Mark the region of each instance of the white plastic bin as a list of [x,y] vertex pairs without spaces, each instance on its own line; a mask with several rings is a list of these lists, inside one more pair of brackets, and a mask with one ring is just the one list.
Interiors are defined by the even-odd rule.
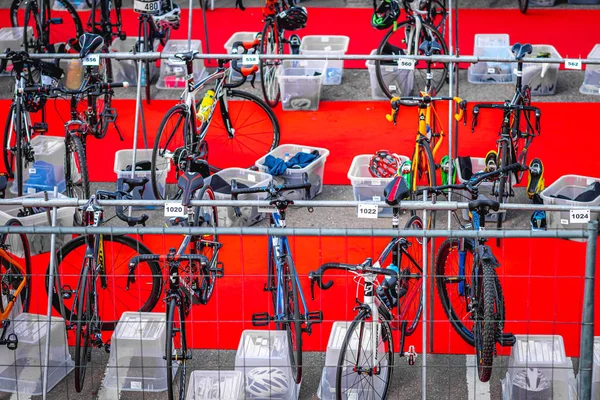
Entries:
[[[64,164],[65,151],[64,142],[64,138],[55,136],[36,135],[30,142],[34,153],[35,162],[29,165],[23,172],[24,193],[34,193],[42,191],[53,191],[56,185],[60,193],[65,190]],[[13,194],[17,194],[17,184],[13,181],[10,190]],[[17,176],[19,171],[16,171]]]
[[[478,199],[494,199],[492,192],[494,186],[494,182],[481,182],[479,185],[479,195]],[[484,171],[485,167],[485,158],[475,157],[470,157],[471,161],[473,174]],[[490,212],[486,217],[486,222],[496,222],[499,215],[503,218],[503,222],[506,218],[506,212],[504,211],[495,212],[490,210]],[[460,167],[458,159],[455,159],[455,167],[457,171],[457,183],[464,183],[468,180],[463,177],[463,172]],[[467,197],[458,198],[459,201],[471,201],[470,193],[463,191],[460,194]],[[470,221],[469,210],[463,209],[462,212],[462,218],[466,221]]]
[[[41,396],[43,392],[42,380],[43,370],[40,366],[45,365],[46,356],[45,349],[47,337],[48,316],[42,315],[23,313],[12,319],[8,333],[16,333],[18,340],[18,346],[16,350],[10,350],[5,346],[0,346],[0,391],[5,392],[19,393],[22,397],[35,396]],[[74,364],[71,358],[68,347],[65,320],[59,317],[50,317],[50,347],[48,377],[48,392],[73,370]]]
[[[268,185],[273,178],[270,174],[238,168],[229,168],[220,171],[206,179],[205,184],[213,186],[216,200],[227,200],[231,199],[231,181],[235,179],[239,187],[260,187]],[[240,218],[237,216],[233,207],[218,207],[217,211],[218,215],[218,226],[228,227],[235,226],[251,226],[265,217],[264,213],[258,213],[258,207],[239,207],[241,214]],[[258,194],[249,194],[237,196],[241,200],[259,200],[266,199],[267,193],[260,193]],[[218,189],[211,183],[215,181],[217,176],[227,182],[228,186]]]
[[211,371],[198,370],[191,373],[187,391],[186,400],[241,400],[243,397],[243,374],[239,371],[223,371],[225,370]]
[[[0,208],[0,225],[4,225],[9,219],[16,218],[24,226],[47,226],[51,225],[45,208],[34,208],[35,214],[22,217],[18,216],[24,208],[22,205],[2,205]],[[29,242],[31,255],[35,255],[50,251],[50,247],[51,235],[30,234],[27,235]],[[75,209],[75,207],[61,207],[57,209],[57,226],[68,227],[72,227]],[[56,234],[56,247],[57,249],[69,241],[73,236],[69,234]],[[43,192],[22,196],[20,199],[37,198],[35,199],[44,198]],[[53,191],[48,193],[48,199],[50,200],[55,198]],[[68,198],[59,193],[57,198]]]
[[[486,62],[480,62],[475,64],[471,64],[468,69],[468,81],[475,84],[490,83],[490,84],[501,83],[510,83],[514,81],[513,69],[516,67],[516,63]],[[510,47],[509,34],[475,34],[474,56],[483,57],[512,58],[513,56]]]
[[[182,90],[186,85],[186,79],[187,71],[185,63],[177,60],[162,59],[160,69],[160,76],[158,81],[156,87],[160,89],[175,89]],[[202,42],[199,40],[191,40],[191,48],[188,48],[188,40],[171,40],[166,43],[161,55],[174,55],[178,53],[190,51],[197,51],[202,55]],[[205,75],[206,71],[204,65],[203,60],[197,59],[193,61],[194,78],[196,82],[200,81]]]
[[[225,44],[224,48],[227,54],[231,54],[232,50],[233,43],[240,41],[253,41],[259,33],[255,32],[235,32],[229,39]],[[231,74],[230,76],[232,81],[237,81],[241,80],[241,74],[235,70],[231,69]],[[256,72],[256,82],[260,82],[260,70]],[[249,50],[248,54],[253,54],[253,50]]]
[[[273,177],[278,183],[297,184],[303,184],[303,174],[306,173],[311,184],[310,193],[310,200],[322,192],[326,158],[329,156],[329,149],[293,144],[286,144],[279,146],[258,160],[255,164],[259,171],[264,173],[268,173],[268,168],[263,164],[268,154],[276,158],[284,159],[287,153],[291,159],[298,152],[310,153],[316,150],[321,155],[309,165],[303,168],[288,168],[283,175]],[[298,190],[296,191],[286,191],[286,197],[290,199],[305,199],[305,190]]]
[[[0,29],[0,53],[4,54],[8,48],[12,51],[18,51],[22,50],[23,36],[23,27],[5,27]],[[12,69],[12,63],[8,63],[6,69],[3,74],[8,75]],[[33,28],[29,26],[28,31],[29,38],[33,33]]]
[[[398,68],[397,64],[391,65],[382,65],[382,71],[383,79],[387,87],[391,88],[392,91],[401,93],[403,95],[407,96],[411,93],[414,83],[414,73],[410,70],[403,70]],[[376,62],[373,60],[367,60],[366,64],[369,74],[371,88],[372,94],[372,98],[376,100],[389,100],[385,94],[381,89],[378,82],[376,70]],[[373,55],[377,55],[377,49],[373,49],[370,54]]]
[[[581,94],[600,95],[600,65],[587,64],[586,67],[584,81],[580,89]],[[587,58],[590,59],[600,59],[600,44],[596,44],[592,50],[589,54]]]
[[[530,86],[532,95],[552,95],[556,93],[557,77],[559,68],[559,64],[535,63],[523,63],[522,79],[523,86],[528,85]],[[534,58],[539,54],[543,52],[550,53],[550,58],[561,58],[561,56],[553,45],[533,45],[533,50],[531,54],[526,56],[527,59],[529,57]]]
[[553,7],[555,4],[555,0],[529,0],[529,6],[532,7]]
[[[307,55],[325,55],[333,57],[345,55],[348,49],[350,38],[347,36],[336,36],[314,35],[303,37],[300,48],[300,53]],[[342,81],[344,66],[344,60],[329,60],[327,63],[327,68],[325,72],[325,76],[323,82],[324,85],[340,85]]]
[[[553,196],[562,195],[572,198],[577,197],[580,193],[584,192],[589,185],[595,182],[600,182],[600,178],[587,177],[576,175],[564,175],[557,180],[540,193],[540,195],[545,204],[567,205],[574,206],[591,207],[600,205],[600,196],[590,202],[582,202],[557,198]],[[587,229],[587,223],[570,223],[570,211],[560,212],[546,211],[547,223],[547,228],[554,229],[576,229],[583,230]],[[591,212],[590,215],[590,220],[598,220],[600,214]]]
[[[353,160],[347,175],[353,188],[354,199],[358,201],[381,201],[385,198],[383,193],[385,188],[394,178],[381,178],[373,177],[369,170],[369,166],[372,155],[357,155]],[[393,212],[392,208],[386,207],[380,207],[378,215],[381,217],[392,217]],[[407,156],[399,155],[401,163],[410,159]]]
[[[121,82],[125,81],[129,82],[130,86],[135,86],[137,82],[137,62],[133,60],[122,60],[113,59],[111,60],[113,75],[113,82]],[[138,37],[129,37],[124,40],[115,39],[110,47],[110,52],[132,52],[141,50],[141,41],[139,46],[137,46],[138,41]],[[153,81],[158,74],[159,70],[155,62],[150,62],[150,80]],[[142,75],[142,86],[146,85],[145,79],[145,74]],[[157,48],[158,40],[153,48]],[[144,63],[141,68],[145,68]]]
[[[86,0],[68,0],[75,9],[75,10],[79,11],[83,11],[90,10],[90,6],[88,4]],[[65,7],[59,2],[55,0],[53,3],[52,9],[56,11],[66,11]]]
[[[111,351],[104,384],[107,389],[117,389],[125,391],[134,391],[159,392],[167,390],[166,359],[164,361],[166,340],[166,317],[164,313],[123,312],[111,340]],[[173,365],[173,376],[176,375],[178,365],[175,361]]]
[[[114,171],[117,175],[117,178],[131,178],[131,167],[133,152],[132,148],[128,150],[120,150],[115,153]],[[148,178],[148,183],[145,184],[143,195],[141,195],[141,188],[134,189],[133,194],[134,199],[140,199],[151,200],[155,199],[152,186],[151,177],[151,169],[147,170],[136,170],[135,175],[136,178]],[[164,196],[166,178],[171,167],[171,163],[165,163],[166,170],[158,171],[157,174],[159,188],[159,192]],[[152,153],[152,149],[136,149],[136,163],[144,161],[151,162]]]
[[328,64],[327,61],[317,60],[302,60],[298,61],[288,60],[284,60],[277,70],[277,77],[280,87],[282,107],[284,111],[314,111],[318,110],[324,76]]

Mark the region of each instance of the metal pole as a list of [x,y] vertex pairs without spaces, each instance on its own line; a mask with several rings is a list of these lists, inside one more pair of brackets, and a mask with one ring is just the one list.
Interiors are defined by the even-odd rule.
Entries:
[[[55,287],[54,282],[55,261],[56,241],[56,233],[51,234],[50,251],[50,274],[48,278],[48,287],[49,287],[47,299],[47,319],[45,351],[43,366],[43,375],[42,379],[43,389],[42,391],[43,395],[43,400],[46,400],[47,396],[48,380],[48,375],[51,335],[52,298]],[[56,227],[57,213],[57,207],[53,207],[52,214],[52,227]],[[55,186],[54,193],[54,198],[58,196],[57,188]]]
[[[136,96],[136,108],[134,122],[134,132],[133,145],[132,160],[131,177],[135,179],[135,174],[136,156],[139,126],[139,120],[140,110],[142,106],[141,99],[141,85],[142,67],[142,63],[140,59],[138,62],[137,89]],[[150,81],[145,84],[149,85]]]
[[[421,300],[422,304],[422,322],[423,324],[422,331],[422,394],[421,399],[426,400],[427,376],[426,368],[427,360],[426,361],[427,352],[426,348],[427,342],[427,299],[426,294],[427,290],[428,252],[427,250],[428,238],[424,237],[423,242],[423,263],[422,292],[422,296]],[[423,210],[423,229],[427,230],[427,210]],[[424,191],[423,197],[427,199],[427,191]]]
[[192,5],[193,0],[189,0],[188,6],[189,10],[188,23],[188,51],[191,51],[191,47],[192,29],[192,21],[193,7],[193,3]]
[[588,224],[588,237],[586,251],[586,266],[584,290],[583,310],[581,332],[579,372],[579,398],[583,400],[591,400],[593,358],[594,348],[594,301],[596,257],[596,247],[598,235],[598,221],[590,221]]
[[[453,100],[449,100],[449,112],[448,116],[449,120],[448,129],[448,155],[449,159],[448,170],[448,184],[452,183],[453,163],[453,121]],[[453,18],[452,0],[449,0],[448,6],[449,12],[449,32],[448,39],[450,54],[454,55],[453,39],[453,26],[452,22]],[[448,67],[449,85],[449,97],[453,97],[454,71],[454,63],[449,63]],[[447,225],[448,229],[451,229],[452,218],[450,210],[448,211],[447,220]],[[452,200],[452,191],[451,188],[448,192],[448,200]]]

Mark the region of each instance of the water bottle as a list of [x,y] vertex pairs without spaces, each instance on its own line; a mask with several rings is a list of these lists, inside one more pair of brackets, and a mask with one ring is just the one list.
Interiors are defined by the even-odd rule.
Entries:
[[290,154],[286,152],[284,155],[284,162],[286,162],[287,163],[290,159]]
[[141,86],[144,87],[146,86],[146,80],[145,67],[145,63],[142,63],[141,70]]
[[212,107],[215,101],[215,92],[212,90],[208,90],[204,96],[196,115],[199,123],[203,123],[207,120],[210,113]]

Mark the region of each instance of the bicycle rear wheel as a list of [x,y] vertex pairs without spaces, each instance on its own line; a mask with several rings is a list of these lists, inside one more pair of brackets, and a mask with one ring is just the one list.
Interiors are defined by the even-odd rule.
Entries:
[[478,294],[478,303],[482,309],[474,312],[476,318],[474,325],[475,347],[476,351],[479,379],[483,382],[488,382],[491,376],[498,326],[498,308],[495,276],[494,267],[489,261],[482,261],[482,270],[483,276],[480,281],[480,290]]
[[[186,361],[188,354],[186,339],[184,307],[178,302],[185,301],[183,297],[179,301],[175,298],[171,298],[168,302],[167,307],[167,320],[166,351],[168,392],[168,400],[185,400],[185,389],[187,376]],[[174,382],[173,377],[179,372],[179,380]],[[178,344],[179,348],[174,348],[174,343]]]
[[[106,285],[97,284],[98,312],[104,330],[112,330],[123,312],[130,311],[151,312],[159,299],[162,285],[162,271],[159,263],[155,261],[141,262],[133,274],[134,281],[129,283],[129,291],[126,287],[129,274],[129,262],[134,255],[153,254],[146,246],[132,238],[125,236],[103,236],[103,249],[104,271],[106,278]],[[64,313],[63,318],[67,321],[77,320],[78,316],[73,312],[76,300],[73,295],[73,288],[77,288],[83,259],[86,253],[85,236],[79,236],[61,247],[56,254],[57,274],[60,278],[60,288],[54,291],[52,300],[54,309],[61,314],[61,301],[64,302]],[[45,281],[47,291],[49,286],[48,277]],[[47,278],[50,271],[48,265]]]
[[[152,33],[149,19],[142,19],[140,29],[142,32],[138,37],[142,38],[141,44],[143,48],[140,50],[143,52],[153,52]],[[143,75],[145,80],[145,93],[146,103],[149,104],[151,103],[151,88],[150,60],[142,60],[143,71]]]
[[[527,161],[528,147],[530,144],[534,133],[531,128],[535,122],[532,122],[532,111],[523,111],[518,114],[519,116],[518,122],[519,130],[518,134],[519,134],[517,153],[519,153],[517,161],[521,164],[527,166]],[[519,104],[526,106],[531,106],[531,91],[530,87],[526,85],[523,89],[523,99]],[[525,170],[521,170],[515,173],[516,181],[517,183],[521,182],[525,173]]]
[[77,301],[76,310],[77,318],[74,322],[76,326],[75,363],[75,387],[77,392],[81,392],[83,388],[87,368],[87,364],[91,356],[90,342],[92,318],[91,299],[91,295],[90,291],[94,289],[91,281],[89,260],[86,259],[81,273],[80,284],[77,290]]
[[[409,237],[405,238],[409,245],[406,250],[409,256],[400,253],[400,267],[399,290],[404,293],[399,299],[400,320],[407,322],[405,330],[405,334],[408,336],[414,333],[418,325],[422,310],[422,290],[423,240],[419,237]],[[423,223],[420,217],[416,216],[412,216],[405,225],[405,229],[423,230]]]
[[[280,100],[280,87],[276,73],[278,68],[282,61],[274,58],[269,60],[260,60],[261,86],[263,93],[265,102],[271,107],[276,107]],[[268,19],[264,27],[262,32],[260,52],[267,55],[276,55],[283,54],[284,50],[284,46],[274,21],[272,19]]]
[[232,167],[241,167],[245,168],[253,166],[257,160],[278,146],[280,138],[280,128],[277,118],[272,110],[259,98],[245,91],[229,90],[226,96],[219,99],[209,126],[203,126],[201,138],[208,143],[210,152],[209,163],[220,169]]
[[297,276],[293,261],[289,253],[285,258],[283,269],[285,275],[283,293],[284,294],[285,314],[286,321],[285,326],[288,336],[289,351],[291,363],[292,374],[296,383],[299,384],[302,378],[302,322],[300,318],[298,287],[296,282]]
[[[0,312],[4,313],[10,305],[11,301],[9,299],[18,296],[19,302],[15,302],[13,306],[13,315],[23,312],[28,312],[31,294],[31,263],[29,242],[25,234],[4,233],[0,235],[0,249],[4,250],[10,257],[24,269],[25,274],[6,259],[0,256],[0,279],[2,283],[2,293],[0,293]],[[17,219],[9,219],[4,226],[23,226]],[[25,279],[25,284],[18,295],[17,292],[23,281]]]
[[[386,399],[394,367],[394,349],[392,332],[388,323],[380,314],[378,323],[382,329],[378,336],[379,340],[377,344],[369,343],[372,339],[371,330],[372,321],[368,312],[363,309],[354,319],[348,329],[341,348],[337,366],[336,379],[336,400],[347,400],[359,398],[378,399]],[[372,352],[375,347],[379,350],[375,366],[372,361]],[[373,367],[377,367],[377,372],[368,373]],[[365,389],[373,392],[361,393]]]

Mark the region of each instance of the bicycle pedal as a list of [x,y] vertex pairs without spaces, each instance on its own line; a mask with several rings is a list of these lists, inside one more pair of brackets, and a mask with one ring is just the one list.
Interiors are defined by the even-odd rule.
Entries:
[[108,108],[106,109],[105,109],[101,116],[107,123],[113,123],[116,121],[117,117],[117,112],[115,108]]
[[74,291],[67,285],[63,286],[63,287],[61,291],[63,300],[64,299],[71,299],[71,298],[73,295]]
[[323,312],[321,311],[311,311],[307,313],[307,320],[311,322],[312,323],[321,323],[323,320]]
[[269,314],[265,312],[266,313],[256,313],[252,315],[252,321],[253,325],[258,327],[261,326],[268,326],[270,322],[272,319]]
[[515,345],[516,343],[516,337],[511,333],[504,333],[504,332],[499,335],[497,341],[501,346],[506,347],[511,347]]
[[125,32],[121,31],[118,34],[119,39],[123,41],[126,40],[127,36]]
[[111,345],[109,340],[104,346],[104,349],[106,353],[110,353],[110,351]]
[[412,366],[413,365],[415,364],[415,361],[418,355],[417,354],[413,345],[411,345],[410,347],[409,345],[408,351],[404,354],[407,356],[408,360],[408,364]]
[[18,338],[14,333],[10,333],[12,334],[9,334],[6,340],[6,345],[9,350],[16,350],[18,346]]
[[217,264],[217,268],[213,269],[216,273],[216,277],[219,278],[223,277],[224,275],[224,263],[222,262],[218,262]]
[[33,132],[42,134],[48,132],[48,124],[44,122],[37,122],[33,124],[33,129],[32,127]]

